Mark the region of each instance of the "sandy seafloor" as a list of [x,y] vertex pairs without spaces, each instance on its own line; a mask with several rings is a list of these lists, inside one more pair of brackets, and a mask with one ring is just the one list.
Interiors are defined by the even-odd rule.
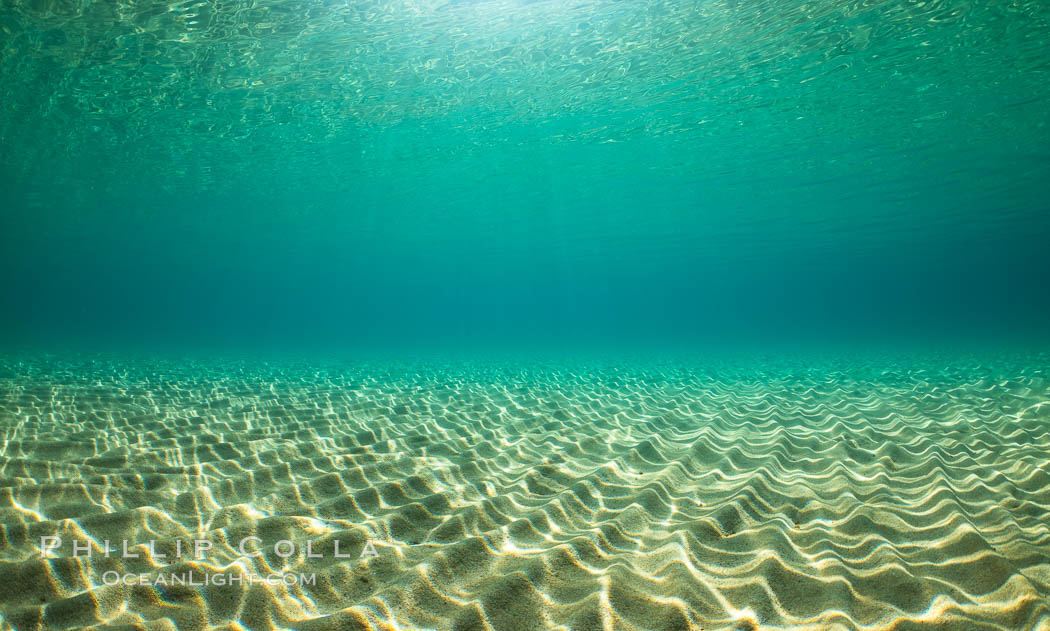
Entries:
[[[1050,629],[1050,382],[1047,355],[859,356],[640,359],[343,361],[154,359],[89,356],[8,355],[0,361],[0,629],[456,629],[460,630],[915,629]],[[252,583],[218,585],[203,577],[236,575]],[[44,559],[41,538],[58,536],[63,542]],[[198,539],[213,544],[197,561],[189,548]],[[247,552],[263,556],[245,557],[235,547],[248,536]],[[121,558],[123,540],[138,558]],[[302,554],[308,540],[316,559]]]

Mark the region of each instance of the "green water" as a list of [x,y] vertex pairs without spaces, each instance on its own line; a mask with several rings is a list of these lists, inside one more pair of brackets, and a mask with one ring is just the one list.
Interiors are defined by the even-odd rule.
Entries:
[[2,323],[8,341],[269,347],[465,344],[488,346],[581,343],[599,345],[872,337],[1046,335],[1050,271],[1050,130],[1048,123],[1050,12],[1044,2],[852,2],[376,1],[107,2],[84,0],[5,0],[0,11],[0,136]]
[[[1050,375],[1050,4],[1044,1],[902,0],[0,0],[0,631],[382,631],[1050,631]],[[158,577],[275,576],[277,584],[157,584]],[[320,556],[279,554],[279,544],[316,545]],[[209,554],[189,560],[178,553],[205,540]],[[237,543],[250,539],[268,552],[252,555]],[[123,544],[138,556],[106,555]]]

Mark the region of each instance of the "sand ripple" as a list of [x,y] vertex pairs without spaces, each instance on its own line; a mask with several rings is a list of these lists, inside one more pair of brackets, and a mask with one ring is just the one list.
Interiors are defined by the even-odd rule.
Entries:
[[[1047,358],[901,358],[608,362],[263,362],[127,360],[33,356],[0,359],[0,629],[403,629],[585,630],[798,629],[1050,629],[1050,383]],[[314,584],[156,585],[152,578],[187,572],[261,577],[314,575]],[[43,559],[41,537],[62,537],[63,546]],[[213,544],[199,561],[184,551],[197,539]],[[126,539],[138,559],[102,552]],[[236,546],[250,536],[261,556],[245,557]],[[148,584],[106,583],[113,576],[147,577]],[[297,546],[287,559],[273,549],[279,540]],[[91,556],[71,550],[73,540],[91,546]],[[318,558],[301,553],[309,541]],[[332,555],[337,541],[347,558]]]

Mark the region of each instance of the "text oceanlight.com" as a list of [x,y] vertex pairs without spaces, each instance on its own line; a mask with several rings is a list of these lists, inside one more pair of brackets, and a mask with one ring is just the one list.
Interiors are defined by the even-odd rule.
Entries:
[[120,585],[161,587],[174,586],[204,587],[211,586],[228,586],[261,584],[271,586],[316,585],[316,574],[272,574],[261,576],[248,573],[205,573],[189,571],[180,573],[160,574],[153,575],[149,574],[122,573],[115,571],[107,571],[102,576],[103,583],[108,586]]

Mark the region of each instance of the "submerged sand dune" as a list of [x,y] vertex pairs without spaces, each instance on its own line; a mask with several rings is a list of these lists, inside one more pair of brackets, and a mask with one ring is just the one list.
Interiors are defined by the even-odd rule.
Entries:
[[995,359],[958,357],[719,361],[427,362],[159,361],[33,356],[0,359],[0,629],[232,629],[683,630],[704,629],[1050,629],[1050,381],[1046,356]]

